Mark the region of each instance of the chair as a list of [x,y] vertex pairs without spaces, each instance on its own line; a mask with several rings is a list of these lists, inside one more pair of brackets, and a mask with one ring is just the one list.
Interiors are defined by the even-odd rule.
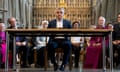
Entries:
[[[70,55],[69,66],[69,70],[72,70],[72,64],[73,66],[72,59],[73,61],[72,56],[72,48],[70,51]],[[63,49],[61,48],[57,48],[55,51],[57,54],[62,53],[63,53]],[[60,61],[59,59],[58,63]],[[59,56],[58,55],[58,57],[59,57]]]
[[[48,61],[46,60],[48,60],[47,56],[48,58],[47,53],[47,48],[44,48],[45,60],[45,68],[44,66],[45,72],[47,70],[48,66]],[[72,50],[71,48],[70,55],[69,68],[70,72],[72,69],[72,64],[73,66],[72,61]],[[63,49],[62,48],[58,48],[54,51],[57,53],[63,53]]]
[[[48,67],[48,55],[47,48],[44,48],[45,61],[45,65],[44,70],[46,71]],[[69,66],[69,70],[72,70],[72,48],[70,51],[70,60],[69,63],[70,61]],[[62,53],[63,51],[63,49],[62,48],[58,48],[54,51],[57,53]],[[46,38],[46,46],[47,44],[47,36]]]
[[[47,56],[48,57],[47,53],[48,55],[47,50],[47,48],[45,46],[44,50],[45,60],[45,65],[44,69],[46,72],[48,65],[48,61],[46,60],[48,60]],[[35,46],[34,48],[34,63],[36,66],[37,62],[37,51]],[[47,36],[46,38],[46,46],[47,44]]]

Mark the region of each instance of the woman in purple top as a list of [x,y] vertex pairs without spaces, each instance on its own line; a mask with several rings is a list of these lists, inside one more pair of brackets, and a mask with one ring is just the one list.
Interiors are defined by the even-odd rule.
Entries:
[[5,30],[5,25],[2,23],[0,23],[0,46],[1,50],[2,58],[1,60],[3,65],[5,64],[5,60],[6,52],[6,38],[4,28]]
[[[85,59],[84,68],[92,68],[93,69],[102,68],[102,37],[95,36],[97,37],[91,37],[90,41],[90,45],[86,48],[86,55]],[[98,27],[97,25],[96,29],[105,29],[108,27],[105,27],[105,18],[101,16],[100,18],[99,16],[98,23]],[[108,36],[106,39],[106,45],[108,45]]]

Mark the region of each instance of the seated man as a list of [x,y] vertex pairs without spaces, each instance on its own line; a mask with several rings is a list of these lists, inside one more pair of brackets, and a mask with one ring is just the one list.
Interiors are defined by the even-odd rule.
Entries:
[[[102,45],[102,41],[103,43],[102,37],[98,36],[94,36],[96,37],[91,37],[89,43],[89,44],[86,49],[86,53],[85,60],[83,67],[85,68],[98,69],[102,68],[103,64],[102,66],[103,62],[102,48],[103,50]],[[107,29],[105,25],[105,21],[106,21],[104,17],[102,16],[101,15],[98,19],[98,24],[95,29]],[[107,48],[108,46],[108,37],[106,37],[105,42]]]
[[112,41],[113,39],[113,54],[114,52],[113,57],[114,68],[119,67],[120,65],[120,13],[118,13],[117,18],[117,22],[113,24],[113,31],[114,29],[112,37],[113,37]]
[[27,42],[27,38],[26,37],[22,37],[18,36],[17,38],[16,36],[16,44],[17,52],[15,53],[20,53],[21,55],[21,60],[22,62],[21,67],[24,68],[28,67],[27,63],[28,59],[28,51]]
[[[54,64],[54,70],[55,72],[58,68],[58,66],[55,59],[55,49],[58,48],[63,48],[64,52],[63,61],[59,69],[62,71],[64,71],[65,65],[67,64],[70,52],[71,47],[71,43],[68,37],[67,36],[63,37],[52,37],[54,36],[50,37],[48,44],[48,52],[49,54],[47,55],[50,55],[51,62]],[[57,9],[56,10],[56,19],[53,20],[49,22],[48,28],[71,28],[71,23],[68,21],[64,19],[63,20],[64,10],[63,8],[59,8]]]
[[[22,53],[21,58],[22,63],[21,66],[22,68],[27,67],[28,67],[27,64],[28,58],[28,54],[27,50],[28,52],[27,43],[27,39],[28,38],[24,37],[17,36],[16,39],[16,55],[18,53]],[[10,38],[9,43],[9,66],[12,67],[13,67],[13,47],[14,49],[13,43],[13,39],[14,39],[13,35],[10,35],[9,38]],[[18,29],[17,23],[15,18],[14,17],[10,17],[8,20],[8,23],[11,25],[7,28],[10,29]]]

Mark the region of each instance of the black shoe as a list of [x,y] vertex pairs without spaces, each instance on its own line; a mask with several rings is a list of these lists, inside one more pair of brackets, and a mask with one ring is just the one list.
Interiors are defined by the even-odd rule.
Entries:
[[36,64],[35,67],[38,68],[44,68],[44,65],[42,65]]
[[75,64],[75,68],[79,68],[79,65],[77,64]]
[[41,66],[37,64],[35,66],[36,68],[40,68]]
[[79,68],[79,66],[77,65],[75,65],[75,68]]
[[58,65],[56,64],[54,64],[54,71],[57,71],[58,67]]
[[0,68],[5,68],[5,64],[1,63],[3,64],[0,64]]
[[60,71],[64,71],[65,67],[64,65],[61,65],[59,69]]
[[29,66],[25,65],[21,65],[21,68],[29,68]]

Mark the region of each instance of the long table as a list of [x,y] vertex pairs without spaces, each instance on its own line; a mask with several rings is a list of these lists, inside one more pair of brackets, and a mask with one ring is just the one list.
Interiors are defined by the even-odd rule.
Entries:
[[71,36],[81,36],[86,37],[97,36],[101,36],[103,40],[102,39],[103,43],[103,71],[106,71],[106,66],[105,51],[105,37],[109,36],[109,46],[110,50],[109,48],[110,62],[110,72],[113,72],[113,54],[112,49],[113,51],[112,46],[112,31],[114,30],[110,29],[68,29],[54,28],[55,29],[51,28],[49,29],[8,29],[4,30],[6,31],[6,36],[7,34],[6,38],[7,42],[6,57],[5,67],[5,71],[8,72],[8,58],[9,42],[9,36],[10,34],[13,35],[14,39],[13,42],[14,46],[13,53],[14,51],[13,56],[14,54],[13,59],[13,70],[16,70],[16,59],[15,61],[16,57],[15,59],[16,55],[15,41],[15,37],[17,36],[62,36],[66,35]]

